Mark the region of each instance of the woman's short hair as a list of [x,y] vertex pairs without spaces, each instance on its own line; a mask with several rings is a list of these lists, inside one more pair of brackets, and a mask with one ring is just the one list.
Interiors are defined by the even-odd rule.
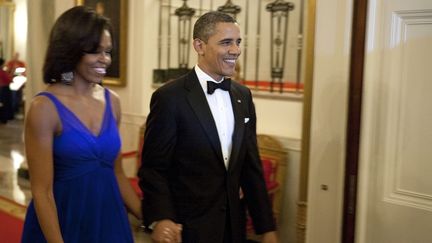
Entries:
[[96,13],[93,9],[83,6],[76,6],[63,13],[57,20],[52,28],[43,68],[43,79],[45,83],[52,83],[61,82],[61,73],[73,72],[85,53],[89,53],[96,52],[99,47],[102,34],[104,30],[108,30],[113,38],[112,26],[109,20],[105,17]]
[[203,15],[195,22],[193,32],[193,39],[199,39],[205,42],[207,42],[209,38],[214,33],[216,24],[221,23],[237,23],[235,19],[231,16],[222,12],[218,11],[211,11],[209,12],[208,12]]

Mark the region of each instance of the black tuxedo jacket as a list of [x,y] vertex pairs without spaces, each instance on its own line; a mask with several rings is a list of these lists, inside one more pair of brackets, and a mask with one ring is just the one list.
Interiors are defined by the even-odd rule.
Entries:
[[166,84],[154,92],[151,99],[150,110],[147,120],[142,157],[142,163],[139,170],[140,186],[144,193],[143,206],[144,225],[163,219],[170,219],[183,225],[183,242],[219,243],[223,241],[225,225],[231,225],[232,242],[241,242],[244,235],[244,222],[241,216],[244,211],[239,198],[239,187],[243,190],[246,202],[257,233],[264,233],[275,229],[272,212],[263,176],[256,140],[256,116],[250,90],[238,83],[232,82],[230,94],[235,121],[232,143],[232,149],[228,169],[224,165],[217,129],[204,93],[194,70],[186,75]]

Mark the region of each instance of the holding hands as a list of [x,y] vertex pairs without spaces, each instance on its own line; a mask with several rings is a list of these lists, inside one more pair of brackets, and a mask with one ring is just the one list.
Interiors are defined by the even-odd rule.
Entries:
[[170,220],[166,219],[167,220],[162,220],[157,222],[155,226],[151,235],[151,237],[154,243],[168,243],[166,242],[175,243],[180,243],[182,238],[181,235],[182,230],[182,226],[181,224],[177,224],[174,222]]

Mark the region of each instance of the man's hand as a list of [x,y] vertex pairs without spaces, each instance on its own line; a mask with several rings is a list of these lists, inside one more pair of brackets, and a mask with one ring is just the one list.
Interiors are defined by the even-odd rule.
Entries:
[[168,219],[164,220],[158,221],[153,230],[151,237],[154,243],[168,243],[166,242],[175,243],[180,243],[182,238],[181,236],[182,226],[183,225],[174,223],[172,220],[166,220]]
[[274,231],[270,231],[272,232],[268,232],[263,234],[262,243],[278,243],[278,238],[277,240],[276,232]]

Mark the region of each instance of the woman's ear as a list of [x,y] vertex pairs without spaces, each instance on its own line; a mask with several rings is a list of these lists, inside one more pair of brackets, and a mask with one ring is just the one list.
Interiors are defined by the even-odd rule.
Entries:
[[205,46],[204,48],[205,43],[201,40],[197,38],[193,40],[193,44],[195,51],[199,54],[197,55],[202,55],[204,54],[204,50]]

